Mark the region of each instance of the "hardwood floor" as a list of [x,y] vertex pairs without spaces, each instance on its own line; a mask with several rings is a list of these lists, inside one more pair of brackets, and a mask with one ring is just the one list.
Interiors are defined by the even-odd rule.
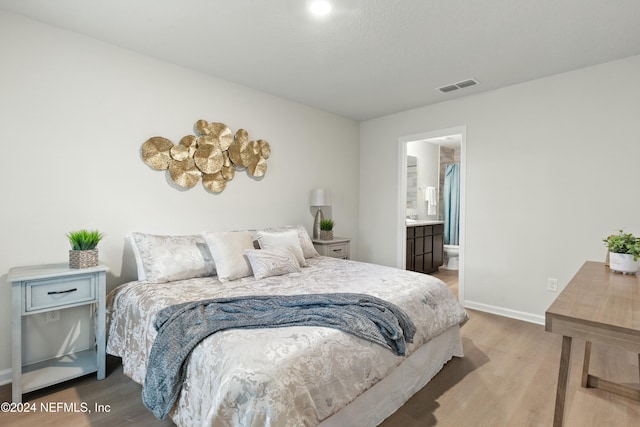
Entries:
[[[95,375],[90,375],[41,390],[25,395],[23,401],[36,403],[36,411],[32,413],[0,413],[0,427],[20,427],[30,425],[34,427],[59,426],[70,427],[93,426],[115,427],[122,426],[174,426],[170,420],[157,420],[153,414],[145,408],[141,400],[141,386],[134,382],[123,374],[119,358],[107,356],[107,377],[101,381],[97,381]],[[73,412],[62,407],[58,412],[46,412],[41,409],[40,405],[48,402],[67,404],[86,402],[92,413]],[[10,385],[0,387],[0,402],[11,401],[11,390]],[[108,412],[95,412],[95,404],[102,405],[109,405]],[[78,406],[78,412],[83,409]]]
[[[394,414],[382,423],[380,427],[475,426],[552,426],[562,336],[545,332],[542,326],[468,309],[470,320],[461,328],[465,357],[451,359],[436,377]],[[598,390],[580,388],[580,379],[585,341],[574,340],[565,414],[565,426],[573,427],[598,426],[640,426],[640,403]],[[591,367],[594,373],[609,379],[638,387],[638,355],[621,350],[594,345],[592,349]],[[450,271],[442,270],[434,275],[444,280],[457,295],[458,277]]]
[[[473,426],[550,426],[552,421],[562,337],[543,331],[545,327],[468,309],[470,320],[461,328],[465,357],[452,359],[435,378],[394,414],[382,423],[381,427]],[[37,404],[37,412],[28,414],[0,413],[0,426],[7,427],[31,425],[36,426],[171,426],[173,422],[157,420],[141,403],[141,387],[123,374],[119,359],[108,357],[106,380],[98,381],[91,375],[27,395],[25,400]],[[579,383],[584,343],[575,339],[567,399],[566,426],[637,426],[640,419],[640,403],[598,390],[581,388]],[[638,383],[638,355],[594,345],[591,360],[592,371],[597,375],[631,385]],[[40,405],[49,402],[63,403],[86,402],[93,413],[74,413],[70,412],[46,413],[41,410]],[[457,294],[457,274],[443,270],[435,275],[446,281]],[[0,402],[11,401],[10,385],[0,386]],[[96,413],[94,404],[109,405],[109,412]]]

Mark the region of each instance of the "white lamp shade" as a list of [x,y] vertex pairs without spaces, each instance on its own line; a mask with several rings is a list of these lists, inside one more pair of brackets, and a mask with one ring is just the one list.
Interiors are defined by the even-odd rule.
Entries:
[[311,191],[310,200],[310,206],[331,206],[331,194],[330,190],[326,189],[315,189]]

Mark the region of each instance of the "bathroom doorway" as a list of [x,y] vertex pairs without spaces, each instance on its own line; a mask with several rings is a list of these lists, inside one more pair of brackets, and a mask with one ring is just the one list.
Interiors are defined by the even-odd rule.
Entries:
[[444,264],[439,269],[439,273],[433,274],[456,279],[458,299],[464,303],[464,224],[466,152],[466,128],[463,126],[401,137],[399,141],[398,218],[398,241],[397,245],[398,267],[404,269],[406,265],[407,227],[423,223],[443,224],[445,231],[445,249]]

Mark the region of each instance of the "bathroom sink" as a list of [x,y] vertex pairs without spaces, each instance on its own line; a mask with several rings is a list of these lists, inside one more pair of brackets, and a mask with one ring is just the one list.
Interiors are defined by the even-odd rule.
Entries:
[[445,222],[437,220],[419,219],[414,219],[406,218],[405,220],[405,224],[408,225],[417,225],[415,224],[424,225],[442,224]]

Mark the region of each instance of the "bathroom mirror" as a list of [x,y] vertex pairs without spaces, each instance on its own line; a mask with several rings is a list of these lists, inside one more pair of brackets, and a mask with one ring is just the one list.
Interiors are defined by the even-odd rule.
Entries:
[[406,209],[417,209],[417,157],[413,156],[407,156],[407,186]]

